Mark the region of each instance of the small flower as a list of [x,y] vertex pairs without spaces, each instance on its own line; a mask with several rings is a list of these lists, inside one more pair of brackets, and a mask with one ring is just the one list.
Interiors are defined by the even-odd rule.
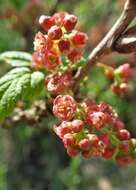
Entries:
[[35,36],[34,45],[34,49],[35,51],[44,52],[46,47],[46,39],[44,35],[40,32],[38,32]]
[[43,68],[45,63],[45,54],[38,51],[37,51],[33,53],[32,58],[32,67],[39,68]]
[[55,52],[53,51],[47,51],[45,54],[45,60],[44,64],[45,68],[49,69],[47,70],[52,70],[56,68],[61,62],[60,56]]
[[56,97],[54,101],[53,108],[53,112],[55,116],[62,120],[71,120],[73,117],[75,113],[76,109],[76,103],[74,99],[72,99],[74,98],[68,95],[63,96],[61,95],[60,95]]

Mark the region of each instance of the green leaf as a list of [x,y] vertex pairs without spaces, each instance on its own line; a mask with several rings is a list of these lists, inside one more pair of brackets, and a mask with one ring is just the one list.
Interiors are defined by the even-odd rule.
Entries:
[[0,121],[1,121],[11,113],[15,107],[18,100],[27,100],[32,99],[39,95],[41,92],[44,86],[44,75],[42,72],[38,71],[33,71],[29,68],[23,67],[19,67],[14,69],[13,69],[0,79]]
[[0,56],[0,62],[3,62],[9,64],[13,67],[31,66],[32,58],[31,54],[30,54],[26,52],[10,51],[6,51],[8,52],[1,53]]

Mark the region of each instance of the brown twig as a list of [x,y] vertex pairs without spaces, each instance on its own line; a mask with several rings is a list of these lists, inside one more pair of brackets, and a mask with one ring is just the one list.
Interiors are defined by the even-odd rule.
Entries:
[[73,88],[75,93],[78,90],[80,83],[81,80],[88,74],[90,70],[100,58],[104,55],[106,55],[114,51],[115,51],[114,46],[115,41],[118,40],[119,36],[126,30],[128,26],[136,15],[136,0],[127,0],[124,7],[123,11],[121,15],[117,21],[108,33],[92,52],[90,54],[88,58],[88,61],[85,67],[81,69],[81,68],[78,70],[74,78],[75,80],[74,86]]
[[120,40],[116,40],[118,41],[114,44],[114,50],[118,52],[119,53],[127,53],[125,54],[136,52],[136,37],[132,36],[124,36],[123,34],[123,36],[118,39]]

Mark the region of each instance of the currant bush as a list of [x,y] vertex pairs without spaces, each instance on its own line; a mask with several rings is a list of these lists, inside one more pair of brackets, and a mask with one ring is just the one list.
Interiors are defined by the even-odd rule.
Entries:
[[[39,32],[36,33],[34,41],[34,52],[32,55],[32,60],[29,60],[27,55],[26,62],[31,61],[31,65],[30,65],[35,72],[30,75],[31,69],[25,69],[20,72],[30,77],[28,77],[34,79],[30,81],[22,79],[20,83],[26,85],[26,81],[28,82],[32,90],[34,85],[39,89],[33,81],[44,81],[44,86],[48,92],[48,96],[55,100],[52,102],[53,106],[52,111],[54,115],[58,120],[57,124],[53,126],[53,129],[56,134],[61,140],[69,156],[74,157],[81,154],[83,158],[88,159],[96,156],[107,160],[114,159],[119,165],[127,165],[136,161],[136,139],[131,137],[130,132],[125,128],[125,124],[121,120],[113,108],[109,105],[103,102],[97,102],[87,97],[78,96],[74,90],[75,80],[75,76],[79,70],[84,68],[88,60],[83,55],[88,38],[86,34],[75,29],[77,22],[77,16],[64,12],[60,12],[50,16],[42,15],[39,19],[39,24],[45,33]],[[119,95],[125,94],[129,92],[128,85],[131,72],[129,63],[125,63],[122,65],[115,68],[99,62],[96,66],[102,68],[107,78],[111,83],[111,87],[112,91]],[[10,78],[15,78],[17,72],[13,71],[14,76],[10,76]],[[1,83],[6,80],[4,77]],[[23,93],[24,97],[28,93]],[[8,59],[11,58],[8,54]],[[16,83],[17,80],[12,82]],[[2,92],[4,93],[3,87]],[[23,89],[22,87],[17,87]],[[12,89],[11,93],[13,93]]]

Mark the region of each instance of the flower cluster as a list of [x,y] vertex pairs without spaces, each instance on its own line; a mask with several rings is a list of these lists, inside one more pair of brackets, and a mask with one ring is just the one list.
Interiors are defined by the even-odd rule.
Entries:
[[111,87],[112,91],[117,94],[123,94],[128,92],[128,81],[130,74],[130,65],[127,63],[124,64],[115,69],[113,67],[106,65],[102,63],[98,63],[97,66],[102,67],[104,69],[105,73],[105,74],[107,77],[109,79],[113,81]]
[[136,160],[136,139],[130,137],[129,131],[125,129],[124,123],[120,120],[115,112],[112,107],[104,103],[97,104],[96,102],[92,101],[85,101],[78,104],[72,97],[68,95],[58,95],[54,101],[53,108],[53,112],[56,117],[58,117],[61,122],[59,125],[55,125],[54,128],[55,133],[57,134],[62,141],[66,149],[69,156],[73,157],[81,153],[85,159],[89,159],[94,156],[98,156],[107,159],[114,159],[121,165],[126,165],[132,163]]
[[[46,33],[46,34],[41,33],[43,32],[38,32],[35,37],[34,44],[34,49],[32,66],[35,68],[43,68],[47,70],[49,74],[46,81],[45,82],[47,88],[51,93],[56,94],[62,93],[65,89],[66,88],[72,84],[70,82],[72,79],[71,71],[75,66],[78,61],[82,58],[83,48],[85,47],[87,39],[87,35],[85,33],[75,30],[75,27],[77,22],[77,18],[75,15],[69,14],[65,12],[60,12],[58,13],[57,13],[52,16],[48,16],[42,15],[39,19],[39,23],[40,25]],[[58,81],[64,81],[64,83],[58,84]]]
[[[84,47],[85,47],[87,39],[87,35],[74,29],[77,23],[77,16],[64,12],[60,12],[50,16],[42,15],[39,19],[39,24],[46,33],[38,32],[35,37],[34,44],[34,49],[32,66],[37,69],[41,69],[47,73],[45,80],[45,86],[50,93],[54,95],[58,95],[55,99],[53,105],[53,114],[62,122],[59,124],[54,126],[54,131],[62,141],[68,153],[71,157],[81,154],[85,159],[89,159],[94,156],[98,156],[107,159],[114,159],[121,165],[126,165],[136,161],[136,139],[131,138],[129,131],[125,129],[124,123],[118,118],[118,116],[111,106],[104,103],[97,104],[95,101],[87,100],[79,103],[75,101],[73,97],[69,95],[59,95],[62,94],[66,94],[71,93],[71,88],[73,84],[73,75],[77,68],[82,66],[86,60],[82,56]],[[128,92],[128,80],[130,72],[130,65],[126,63],[115,69],[111,67],[101,63],[97,65],[105,69],[104,70],[106,75],[112,82],[111,88],[115,93],[120,94]]]

